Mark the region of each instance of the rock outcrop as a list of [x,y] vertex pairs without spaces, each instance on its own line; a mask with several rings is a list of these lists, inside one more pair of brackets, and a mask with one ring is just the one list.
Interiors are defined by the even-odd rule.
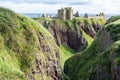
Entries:
[[68,80],[120,80],[120,54],[119,56],[120,50],[120,20],[118,20],[116,21],[108,24],[99,32],[97,37],[88,49],[83,52],[79,54],[77,54],[67,60],[64,67],[64,71],[67,76]]
[[92,38],[96,38],[96,33],[101,29],[105,22],[102,22],[101,18],[100,20],[88,19],[84,18],[86,19],[81,19],[81,18],[79,19],[74,19],[70,21],[55,20],[45,21],[46,22],[41,21],[43,25],[43,26],[47,26],[48,31],[54,36],[56,43],[60,46],[62,44],[66,45],[72,49],[81,51],[85,49],[87,47],[88,43],[85,37],[85,35],[83,35],[82,31],[83,31]]
[[53,37],[54,35],[55,40],[58,45],[64,44],[69,46],[71,49],[78,50],[80,48],[85,47],[83,46],[87,43],[85,39],[82,35],[82,33],[81,33],[79,28],[72,29],[71,30],[70,25],[66,25],[65,27],[61,24],[63,23],[60,23],[54,20],[53,22],[52,20],[48,26],[48,30],[51,34],[52,32]]
[[7,9],[3,8],[0,7],[0,80],[61,80],[61,74],[60,60],[59,49],[54,40],[54,39],[50,33],[38,23],[29,18],[25,17],[26,16],[19,15]]

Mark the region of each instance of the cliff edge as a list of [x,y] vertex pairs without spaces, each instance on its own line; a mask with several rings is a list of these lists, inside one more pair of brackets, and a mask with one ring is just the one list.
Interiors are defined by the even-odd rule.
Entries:
[[10,10],[0,7],[0,80],[61,80],[61,75],[60,60],[59,49],[54,40],[54,39],[50,33],[38,23],[35,21],[22,15],[17,14]]

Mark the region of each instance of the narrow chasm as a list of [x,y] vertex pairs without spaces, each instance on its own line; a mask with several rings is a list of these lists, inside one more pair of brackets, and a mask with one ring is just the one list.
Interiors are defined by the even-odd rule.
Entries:
[[53,36],[56,43],[59,47],[60,53],[60,61],[62,68],[63,69],[65,61],[76,54],[85,50],[89,47],[94,40],[95,39],[96,39],[98,31],[101,30],[106,21],[104,18],[96,19],[79,18],[75,19],[77,18],[70,20],[63,20],[55,19],[37,18],[33,18],[45,27]]

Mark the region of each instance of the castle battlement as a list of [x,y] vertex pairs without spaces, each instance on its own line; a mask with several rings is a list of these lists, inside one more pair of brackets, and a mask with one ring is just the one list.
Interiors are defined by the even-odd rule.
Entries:
[[73,9],[70,7],[65,7],[67,8],[62,9],[64,8],[59,9],[58,12],[58,18],[62,20],[72,20],[73,18]]

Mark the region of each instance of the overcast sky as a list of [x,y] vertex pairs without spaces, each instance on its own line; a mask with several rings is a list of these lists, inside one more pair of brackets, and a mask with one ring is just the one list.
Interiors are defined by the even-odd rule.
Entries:
[[106,14],[119,14],[120,12],[120,0],[0,0],[0,6],[6,7],[15,11],[19,13],[57,13],[57,10],[63,7],[72,7],[74,10],[74,12],[79,11],[79,13],[93,13],[91,14],[95,13],[95,14],[100,12],[104,12]]

